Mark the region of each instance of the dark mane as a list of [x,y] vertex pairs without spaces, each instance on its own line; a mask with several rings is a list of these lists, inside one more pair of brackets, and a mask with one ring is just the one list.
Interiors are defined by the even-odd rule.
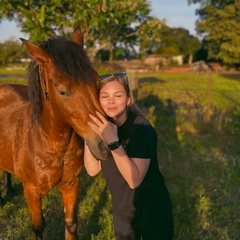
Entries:
[[[48,52],[49,52],[53,59],[54,63],[57,69],[62,73],[71,81],[83,81],[87,83],[91,83],[95,79],[96,71],[94,70],[88,57],[82,46],[72,41],[68,40],[64,38],[56,37],[57,38],[52,38],[46,41],[42,42],[39,46]],[[35,60],[32,60],[28,68],[28,82],[29,88],[28,92],[30,100],[32,104],[32,119],[33,123],[39,123],[41,118],[41,110],[42,106],[40,92],[41,94],[41,89],[39,75],[39,68]]]

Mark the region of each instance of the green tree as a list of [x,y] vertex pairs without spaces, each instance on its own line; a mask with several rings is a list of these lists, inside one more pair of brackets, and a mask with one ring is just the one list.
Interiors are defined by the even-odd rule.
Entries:
[[[127,1],[117,0],[83,0],[79,1],[75,0],[44,0],[40,1],[32,0],[15,0],[15,1],[1,0],[0,18],[5,18],[17,21],[19,26],[24,33],[28,33],[32,42],[41,41],[56,35],[65,36],[69,35],[73,28],[80,27],[84,33],[85,43],[90,56],[95,56],[98,51],[104,48],[110,50],[110,60],[113,55],[113,50],[117,45],[120,42],[131,47],[137,43],[142,36],[142,28],[143,24],[147,25],[151,25],[153,21],[149,18],[150,10],[150,3],[146,0],[131,0]],[[138,20],[138,15],[147,20],[144,23]],[[153,29],[147,28],[151,35]]]
[[30,40],[35,42],[44,40],[57,34],[64,35],[64,26],[67,20],[67,14],[66,9],[68,9],[68,1],[62,0],[39,1],[31,0],[17,0],[13,1],[1,0],[0,18],[5,18],[16,21],[22,32],[29,34]]
[[163,31],[162,30],[161,40],[161,44],[159,48],[157,49],[157,53],[164,55],[170,56],[182,54],[183,55],[188,59],[188,64],[191,64],[193,59],[193,55],[197,52],[200,46],[200,42],[198,38],[190,34],[188,30],[181,28],[175,28],[165,27]]
[[188,0],[189,3],[196,3],[200,4],[200,7],[197,11],[197,15],[199,15],[199,19],[196,23],[196,29],[198,33],[204,37],[205,47],[208,52],[208,58],[217,60],[229,65],[236,64],[240,64],[240,2],[237,0]]
[[138,38],[140,50],[140,54],[143,59],[147,53],[150,53],[155,52],[161,43],[162,39],[162,32],[165,27],[165,21],[161,21],[157,18],[151,17],[150,18],[143,20],[141,26],[138,30]]
[[0,43],[0,61],[3,66],[7,66],[9,63],[14,61],[18,58],[22,56],[23,56],[24,48],[21,47],[21,45],[20,41],[14,39],[10,39],[8,40],[7,40],[2,43]]
[[176,30],[175,37],[176,35],[176,40],[179,44],[179,49],[180,53],[184,55],[188,60],[187,59],[188,64],[192,64],[194,54],[199,50],[201,44],[199,39],[196,37],[190,34],[188,30],[182,28],[178,28],[174,30]]

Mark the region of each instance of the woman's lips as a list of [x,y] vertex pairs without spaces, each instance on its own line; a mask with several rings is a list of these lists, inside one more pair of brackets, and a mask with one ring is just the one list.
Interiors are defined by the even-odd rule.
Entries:
[[107,108],[107,110],[112,111],[117,109],[117,107],[109,107],[111,108]]

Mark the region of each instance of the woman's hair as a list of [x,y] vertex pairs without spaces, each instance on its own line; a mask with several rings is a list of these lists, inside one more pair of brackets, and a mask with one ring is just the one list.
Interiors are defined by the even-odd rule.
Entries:
[[134,99],[132,93],[130,89],[129,83],[127,79],[127,76],[123,77],[111,75],[103,79],[100,78],[100,82],[99,91],[109,82],[113,81],[117,81],[119,83],[123,86],[125,91],[127,95],[130,99],[130,103],[127,107],[127,112],[130,113],[138,114],[142,114],[142,112],[140,108],[135,104]]

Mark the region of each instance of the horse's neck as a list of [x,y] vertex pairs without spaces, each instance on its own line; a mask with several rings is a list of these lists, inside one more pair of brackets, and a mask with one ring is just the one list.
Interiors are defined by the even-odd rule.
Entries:
[[51,138],[54,139],[61,141],[71,138],[72,132],[73,131],[71,127],[72,126],[70,126],[62,121],[62,119],[55,116],[53,114],[50,108],[48,107],[43,107],[41,122],[42,131]]

